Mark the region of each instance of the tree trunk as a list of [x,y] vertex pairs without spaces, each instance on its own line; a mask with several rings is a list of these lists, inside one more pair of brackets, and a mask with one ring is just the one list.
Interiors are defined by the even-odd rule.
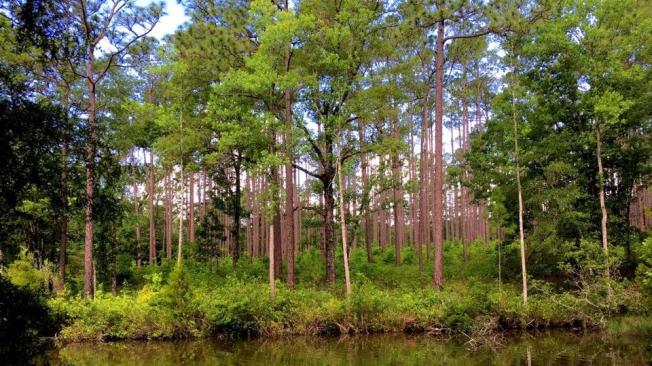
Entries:
[[165,234],[165,238],[166,256],[168,259],[172,257],[172,193],[170,171],[166,172],[164,187],[165,193],[165,229],[164,227]]
[[188,210],[188,233],[189,237],[188,240],[193,243],[195,239],[195,222],[194,218],[195,208],[194,204],[195,194],[195,176],[193,171],[188,172],[189,185],[189,189]]
[[[416,230],[417,230],[416,223],[417,212],[416,199],[414,191],[412,190],[409,195],[409,207],[410,239],[409,244],[413,249],[416,242],[417,235]],[[409,161],[409,181],[414,181],[416,174],[415,154],[414,147],[414,135],[412,132],[414,129],[414,125],[412,120],[411,122],[409,140],[410,144]]]
[[[366,147],[364,128],[364,123],[358,123],[358,129],[360,145],[361,155],[360,157],[361,161],[362,192],[369,192],[367,185],[368,183],[367,171],[368,167],[367,155],[365,151]],[[366,253],[367,253],[367,260],[369,263],[373,262],[372,241],[372,228],[369,215],[369,203],[363,209],[364,232]]]
[[517,189],[518,197],[518,208],[519,234],[520,252],[522,272],[522,278],[523,298],[524,304],[528,304],[528,287],[527,282],[526,259],[524,236],[524,231],[523,214],[524,208],[523,204],[522,191],[520,176],[520,169],[518,157],[518,133],[516,113],[516,98],[514,86],[512,88],[512,114],[514,133],[514,150],[516,170]]
[[[392,158],[393,188],[393,209],[395,232],[395,264],[400,266],[401,260],[401,247],[403,246],[404,230],[403,226],[404,224],[403,199],[402,184],[401,173],[402,175],[399,153],[395,152]],[[394,120],[393,132],[394,138],[398,141],[399,138],[398,121]]]
[[[281,225],[282,227],[280,211],[279,207],[274,207],[274,215],[272,221],[272,225],[274,232],[274,251],[270,255],[274,255],[274,266],[275,264],[274,272],[277,279],[279,279],[281,274],[282,252],[281,244],[282,246]],[[279,173],[276,167],[273,167],[271,174],[271,183],[279,187],[280,183]],[[278,202],[275,198],[274,202]]]
[[425,91],[422,107],[422,119],[420,149],[420,153],[419,204],[419,233],[417,249],[419,274],[420,279],[423,271],[423,246],[427,244],[428,237],[427,233],[428,221],[427,191],[428,183],[428,130],[430,110],[429,109],[429,86]]
[[276,277],[275,270],[276,265],[274,256],[275,257],[274,253],[276,252],[275,248],[274,229],[273,225],[269,225],[269,247],[268,251],[269,255],[269,276],[270,296],[274,301],[276,292],[275,285],[275,281]]
[[[463,258],[464,263],[468,262],[468,242],[469,236],[467,210],[468,210],[467,193],[466,188],[462,184],[461,189],[462,228]],[[462,148],[462,152],[466,152],[468,145],[468,106],[466,101],[466,97],[463,97],[462,102],[462,112],[463,132],[462,136],[463,140],[460,144]],[[467,172],[465,167],[464,169],[462,179],[464,183],[467,178]],[[464,65],[464,83],[466,87],[466,65]]]
[[444,57],[444,20],[439,20],[437,24],[436,63],[435,88],[435,164],[434,191],[434,240],[435,252],[433,277],[435,290],[441,290],[443,278],[443,235],[442,231],[443,167],[442,145],[443,143],[443,89]]
[[183,235],[183,219],[184,209],[185,187],[184,166],[182,160],[180,170],[180,190],[181,196],[180,194],[179,213],[179,224],[178,241],[177,264],[180,265],[182,260]]
[[233,261],[233,266],[235,268],[240,257],[240,236],[241,196],[240,167],[239,161],[235,165],[235,194],[233,200],[233,212],[231,234],[232,232],[231,245],[231,253]]
[[117,296],[117,241],[115,224],[111,224],[111,236],[112,234],[111,241],[111,292],[114,297]]
[[149,233],[149,264],[152,265],[156,264],[157,260],[156,243],[156,230],[155,223],[154,200],[154,168],[153,151],[150,151],[149,157],[148,180],[148,199]]
[[131,150],[131,163],[132,183],[132,187],[134,203],[135,229],[135,233],[136,243],[135,247],[136,255],[136,263],[137,267],[140,267],[141,261],[140,245],[141,237],[141,233],[139,219],[140,213],[139,196],[137,178],[136,165],[136,161],[134,149]]
[[347,240],[346,217],[344,201],[344,184],[342,170],[342,166],[341,157],[339,157],[338,162],[337,171],[338,169],[339,203],[340,221],[341,231],[341,235],[345,276],[346,296],[350,297],[352,291],[351,286],[350,274],[349,270],[348,251]]
[[607,211],[605,201],[605,184],[604,173],[601,154],[602,145],[601,138],[601,134],[599,126],[596,126],[595,130],[596,138],[596,152],[598,168],[599,199],[601,214],[601,238],[603,250],[605,258],[605,279],[607,286],[607,301],[611,299],[612,292],[610,284],[610,274],[608,242],[607,224],[608,220]]
[[330,287],[334,286],[335,280],[334,243],[334,224],[333,226],[334,194],[332,184],[332,176],[328,177],[323,181],[324,187],[324,231],[325,249],[327,269],[327,282]]
[[[66,261],[66,255],[68,243],[68,150],[69,146],[68,129],[68,116],[66,113],[66,125],[63,132],[63,138],[61,156],[62,163],[61,182],[61,192],[60,190],[62,208],[61,212],[60,235],[59,264],[59,273],[62,283],[65,283]],[[67,106],[65,110],[67,111]]]
[[[294,203],[294,186],[293,163],[294,159],[292,149],[293,140],[292,137],[292,99],[290,87],[284,90],[285,127],[286,131],[284,137],[286,158],[285,169],[286,190],[285,193],[285,237],[286,253],[287,275],[287,282],[290,287],[295,286],[294,259],[295,246]],[[290,43],[285,48],[284,56],[285,70],[287,74],[290,69]],[[284,6],[284,11],[289,12],[288,1],[286,0]]]
[[301,240],[301,214],[302,210],[300,194],[299,188],[299,174],[297,170],[294,170],[295,189],[294,190],[294,205],[296,206],[294,210],[294,241],[293,262],[299,252],[300,248],[299,248]]
[[94,290],[93,243],[93,232],[94,220],[93,215],[94,205],[95,179],[95,161],[97,138],[96,123],[95,119],[96,115],[96,97],[94,69],[94,47],[89,47],[87,54],[88,58],[86,65],[86,74],[89,100],[87,109],[88,117],[88,140],[86,146],[86,186],[85,193],[86,197],[85,212],[84,260],[84,296],[94,298]]

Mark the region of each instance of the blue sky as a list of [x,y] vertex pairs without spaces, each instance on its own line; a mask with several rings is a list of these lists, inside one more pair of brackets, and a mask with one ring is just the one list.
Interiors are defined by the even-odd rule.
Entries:
[[[160,39],[166,35],[172,33],[182,24],[188,20],[188,17],[185,15],[183,6],[178,3],[177,0],[164,0],[166,5],[165,10],[166,15],[162,18],[152,31],[151,35]],[[138,5],[145,5],[152,2],[152,0],[139,0]]]

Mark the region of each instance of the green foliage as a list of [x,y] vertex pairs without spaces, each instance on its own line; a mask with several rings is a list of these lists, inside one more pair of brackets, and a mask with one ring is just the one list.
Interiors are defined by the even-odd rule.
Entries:
[[[612,285],[612,300],[607,304],[600,277],[576,291],[557,291],[543,281],[531,281],[529,305],[524,305],[518,286],[505,282],[499,291],[494,280],[479,277],[450,279],[441,292],[420,286],[416,266],[375,263],[367,266],[352,262],[354,290],[348,300],[341,291],[323,289],[310,277],[301,277],[297,288],[290,289],[277,282],[277,296],[272,301],[265,279],[235,274],[223,274],[219,268],[202,263],[187,262],[183,267],[176,267],[168,274],[154,272],[149,277],[149,283],[136,292],[125,292],[115,297],[99,292],[93,302],[76,297],[50,299],[49,306],[57,313],[68,318],[67,324],[61,333],[61,339],[68,341],[82,340],[175,338],[214,335],[237,337],[252,335],[269,336],[284,334],[333,334],[357,332],[438,331],[490,332],[511,329],[558,327],[586,327],[601,326],[605,315],[614,313],[645,314],[646,305],[636,287],[630,284]],[[475,264],[470,260],[466,265],[482,268],[482,260]],[[459,276],[466,276],[465,271],[453,272]],[[395,276],[389,281],[386,276]],[[587,293],[586,288],[595,289]]]
[[642,244],[639,249],[639,253],[640,262],[637,269],[637,279],[643,284],[650,294],[652,294],[652,235],[644,240]]
[[624,251],[618,247],[611,248],[608,260],[606,260],[604,251],[602,247],[598,242],[587,240],[581,240],[578,246],[572,247],[566,254],[566,261],[560,265],[561,269],[574,274],[581,285],[596,282],[598,278],[604,278],[605,269],[612,273],[618,267],[624,256]]
[[325,268],[321,254],[316,248],[309,248],[308,250],[301,252],[297,259],[296,264],[297,280],[302,284],[315,286],[321,283],[325,275]]
[[46,292],[55,276],[51,265],[46,262],[39,270],[35,266],[36,261],[33,254],[24,247],[20,251],[19,257],[9,265],[3,272],[13,285],[26,288],[34,292]]
[[[193,296],[189,276],[182,265],[177,265],[168,277],[166,285],[162,287],[157,297],[157,301],[156,305],[173,310],[175,316],[182,317],[189,314],[191,310],[191,303]],[[156,274],[152,276],[153,289],[159,285],[161,280],[160,275]]]

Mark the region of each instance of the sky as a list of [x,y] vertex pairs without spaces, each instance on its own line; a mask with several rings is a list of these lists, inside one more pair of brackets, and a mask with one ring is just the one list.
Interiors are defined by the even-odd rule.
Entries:
[[[161,40],[166,35],[173,33],[181,25],[190,19],[185,15],[183,6],[179,4],[177,0],[163,0],[165,4],[165,16],[163,16],[153,30],[151,35]],[[152,0],[139,0],[138,5],[146,5],[153,2]]]

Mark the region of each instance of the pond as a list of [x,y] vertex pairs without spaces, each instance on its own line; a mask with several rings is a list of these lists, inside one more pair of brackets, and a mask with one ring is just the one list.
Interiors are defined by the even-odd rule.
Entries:
[[309,338],[299,337],[268,340],[227,341],[214,339],[183,341],[127,342],[73,344],[50,351],[36,359],[36,364],[49,365],[244,365],[252,366],[289,365],[628,365],[648,365],[652,363],[652,341],[649,337],[631,336],[610,336],[604,333],[549,332],[551,333],[525,334],[495,340],[480,346],[461,338],[445,339],[440,337],[395,335],[377,335],[336,338]]

